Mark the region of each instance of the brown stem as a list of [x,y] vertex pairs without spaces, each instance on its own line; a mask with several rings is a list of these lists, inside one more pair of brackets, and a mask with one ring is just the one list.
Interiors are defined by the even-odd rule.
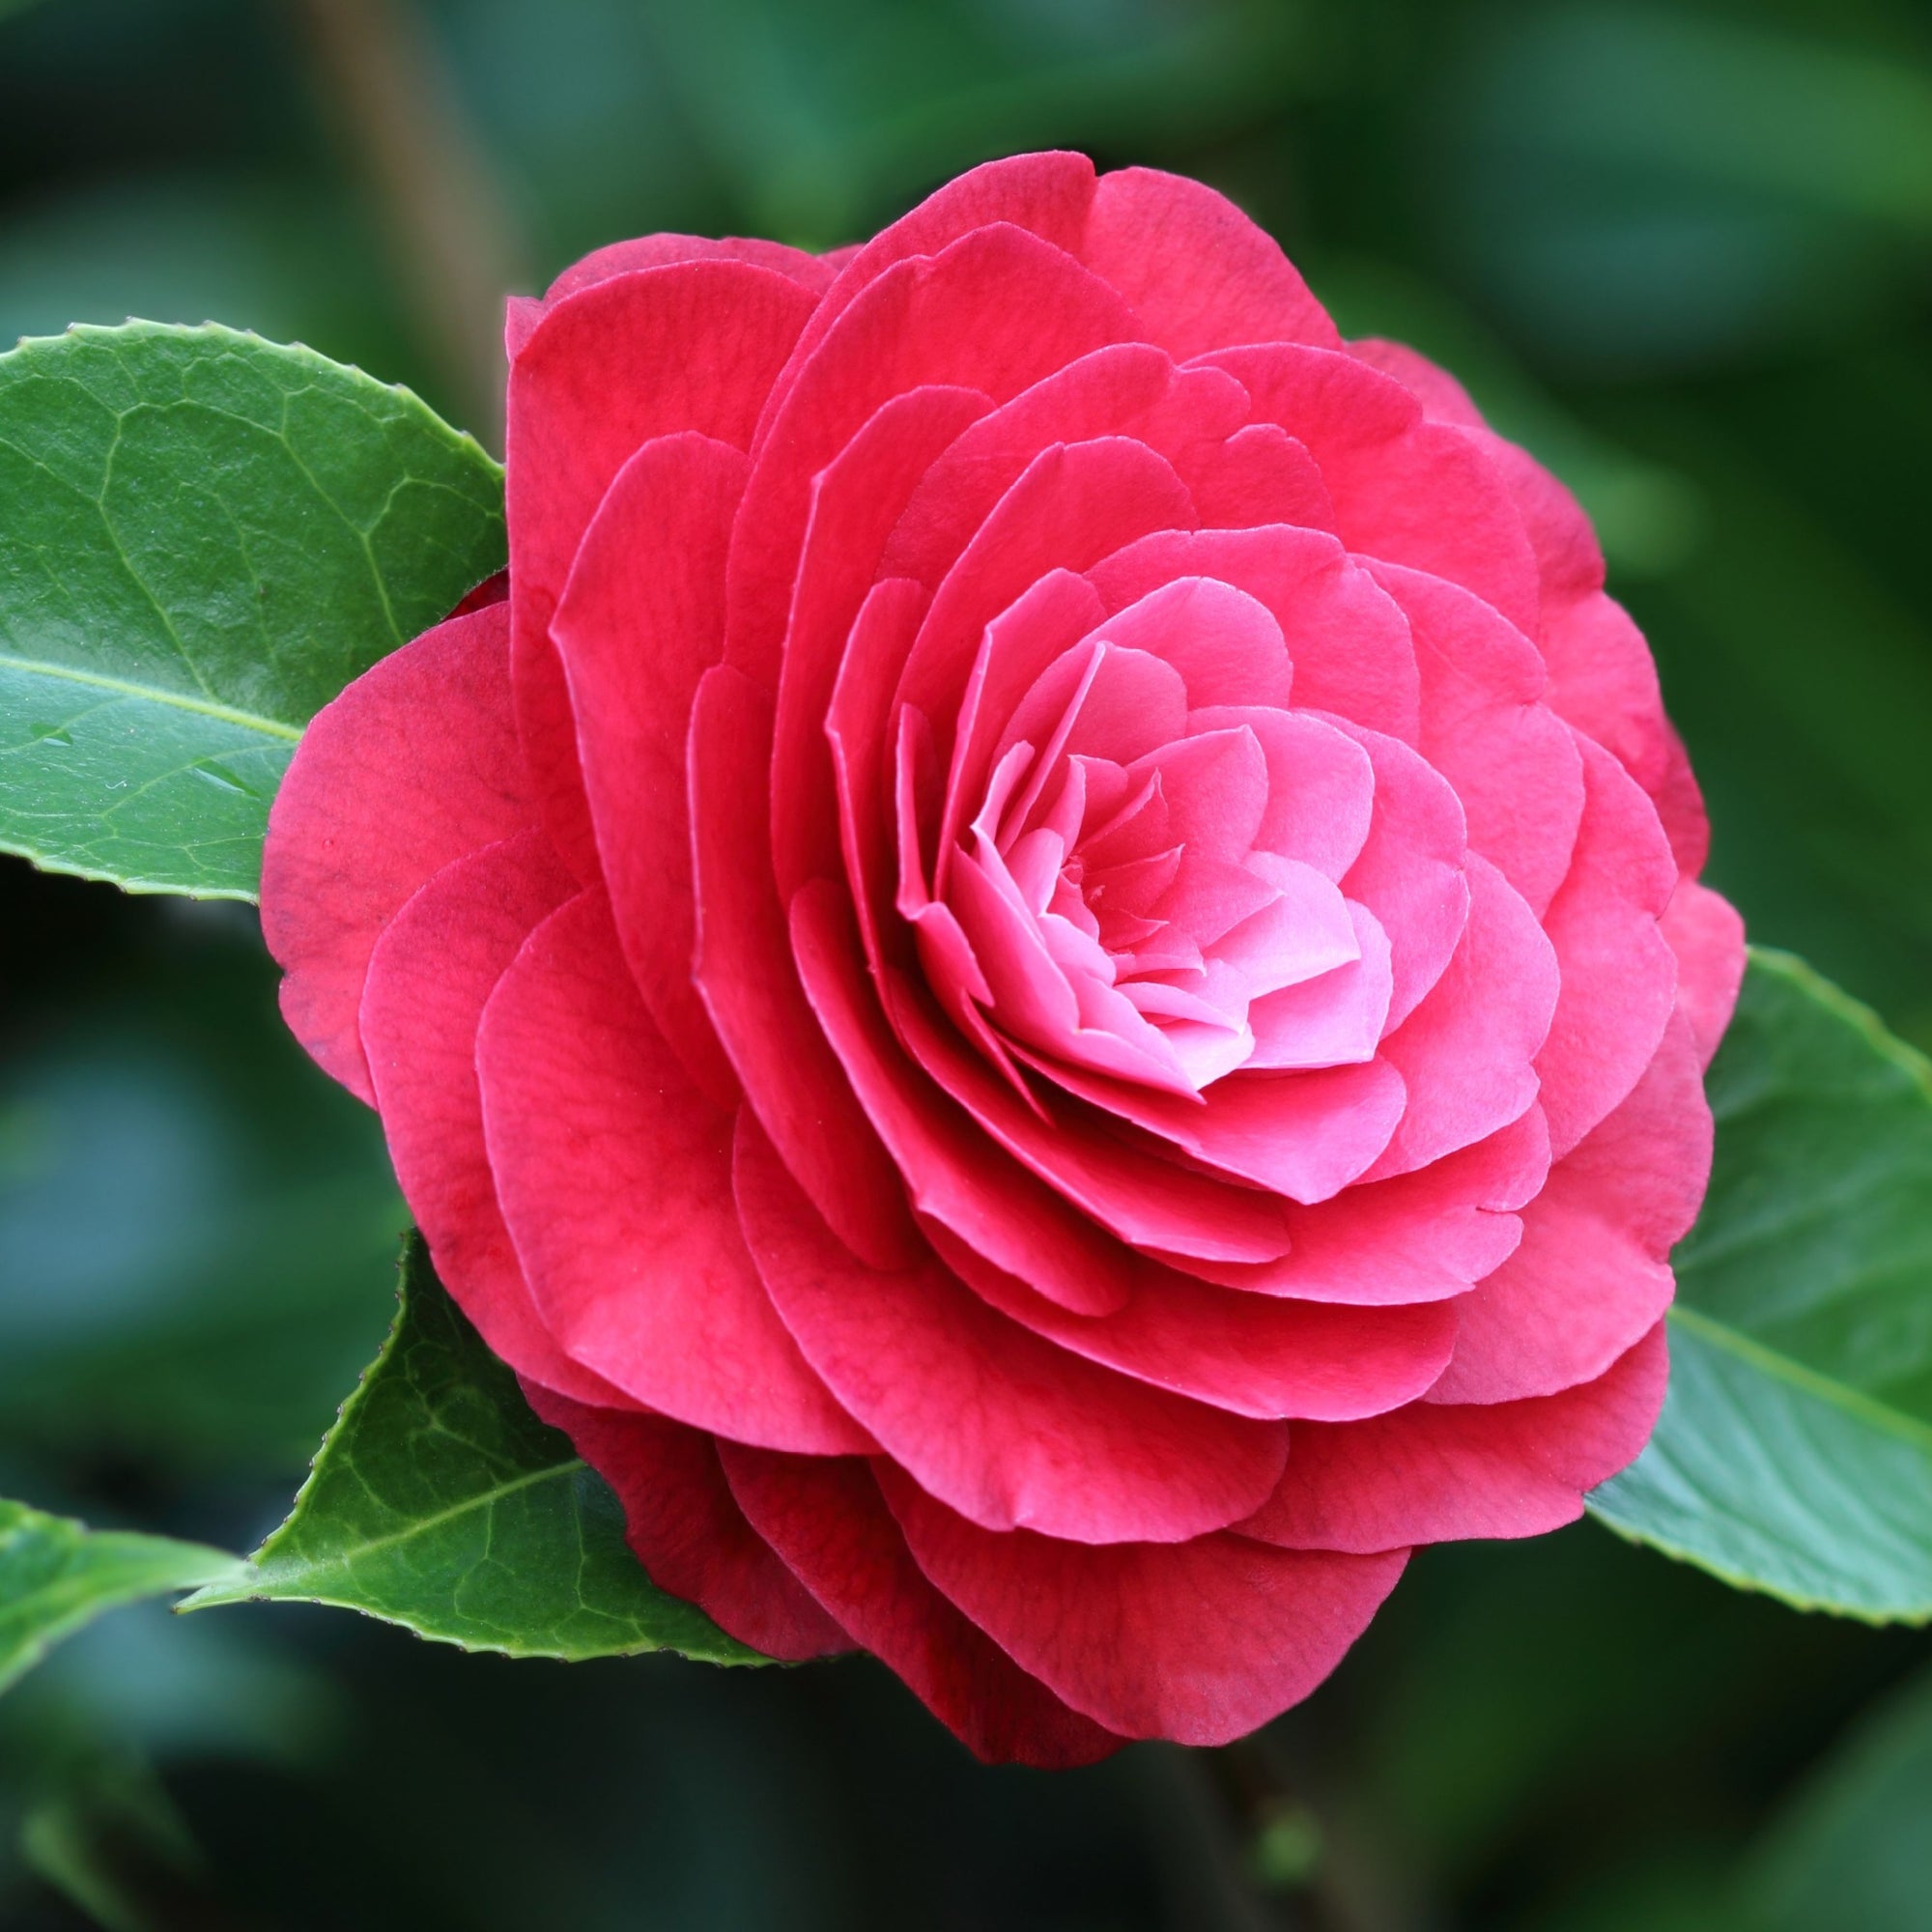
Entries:
[[469,126],[435,43],[404,0],[289,0],[315,77],[341,138],[382,214],[402,290],[425,345],[455,390],[474,433],[495,447],[500,444],[504,370],[501,326],[503,296],[523,284],[526,255],[517,223]]

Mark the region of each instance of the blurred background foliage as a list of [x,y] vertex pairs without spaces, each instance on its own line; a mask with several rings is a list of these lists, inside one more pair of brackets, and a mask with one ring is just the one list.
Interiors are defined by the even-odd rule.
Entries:
[[[1924,529],[1932,436],[1932,17],[1897,0],[0,0],[0,340],[128,316],[247,326],[410,383],[454,420],[495,435],[497,299],[612,237],[665,227],[833,244],[867,233],[963,164],[1034,145],[1201,174],[1278,234],[1350,332],[1405,335],[1454,366],[1495,418],[1568,478],[1600,523],[1617,587],[1651,635],[1717,825],[1713,871],[1763,940],[1802,951],[1921,1043],[1932,1043],[1932,608]],[[664,1659],[566,1667],[462,1657],[334,1613],[255,1607],[180,1623],[154,1609],[107,1618],[0,1705],[0,1924],[12,1927],[812,1932],[1191,1932],[1304,1925],[1324,1932],[1915,1932],[1932,1925],[1932,1655],[1922,1634],[1836,1624],[1739,1595],[1584,1525],[1531,1545],[1430,1551],[1332,1683],[1253,1744],[1210,1756],[1146,1747],[1074,1776],[980,1770],[871,1664],[725,1674]],[[247,1547],[277,1518],[315,1440],[386,1325],[399,1206],[371,1120],[315,1074],[280,1031],[252,917],[240,907],[127,898],[0,861],[0,1491],[115,1522]]]

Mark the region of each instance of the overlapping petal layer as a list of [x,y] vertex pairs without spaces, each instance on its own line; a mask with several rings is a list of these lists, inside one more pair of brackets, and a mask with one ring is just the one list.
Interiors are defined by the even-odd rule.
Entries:
[[1736,916],[1694,878],[1707,838],[1695,786],[1581,513],[1444,375],[1395,344],[1346,345],[1273,242],[1199,184],[1048,154],[976,169],[862,248],[820,260],[763,243],[656,237],[600,251],[510,317],[510,599],[451,620],[362,678],[316,721],[276,801],[263,895],[291,1023],[323,1065],[382,1110],[405,1188],[452,1293],[624,1501],[637,1552],[657,1578],[775,1656],[872,1649],[982,1756],[1082,1763],[1135,1736],[1235,1737],[1312,1690],[1372,1615],[1415,1543],[1548,1529],[1642,1446],[1662,1394],[1669,1248],[1696,1212],[1710,1153],[1699,1072],[1726,1021],[1742,960]]

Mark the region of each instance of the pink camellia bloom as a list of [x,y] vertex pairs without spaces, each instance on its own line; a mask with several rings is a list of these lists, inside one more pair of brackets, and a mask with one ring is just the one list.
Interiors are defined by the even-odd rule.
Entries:
[[262,899],[289,1022],[323,1067],[380,1109],[403,1188],[460,1306],[618,1494],[649,1575],[772,1656],[873,1651],[982,1757],[1070,1765],[1137,1738],[1227,1741],[1304,1697],[1361,1632],[1417,1544],[1547,1531],[1644,1444],[1664,1390],[1668,1253],[1699,1207],[1712,1143],[1701,1081],[1743,967],[1737,916],[1696,881],[1707,825],[1640,634],[1604,592],[1602,555],[1577,504],[1441,372],[1397,344],[1344,341],[1277,246],[1218,194],[1187,180],[1049,153],[975,169],[862,247],[820,259],[764,242],[658,236],[599,251],[509,316],[507,601],[478,600],[349,686],[304,737],[273,812]]

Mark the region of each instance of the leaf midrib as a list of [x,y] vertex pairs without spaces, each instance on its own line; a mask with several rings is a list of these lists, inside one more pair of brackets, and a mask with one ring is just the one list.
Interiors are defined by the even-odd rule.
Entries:
[[1812,1369],[1699,1311],[1679,1303],[1668,1311],[1668,1321],[1763,1373],[1926,1455],[1932,1456],[1932,1427]]
[[[239,1582],[238,1595],[259,1594],[263,1585],[303,1580],[334,1572],[347,1573],[352,1564],[379,1552],[415,1540],[444,1524],[554,1478],[571,1476],[588,1467],[580,1457],[524,1474],[425,1517],[414,1519],[399,1529],[332,1552],[325,1557],[296,1557],[282,1562],[271,1547]],[[213,1603],[227,1599],[202,1592],[195,1601]]]
[[61,680],[139,700],[162,704],[291,743],[300,740],[302,728],[189,694],[143,685],[68,666],[0,653],[0,667]]

